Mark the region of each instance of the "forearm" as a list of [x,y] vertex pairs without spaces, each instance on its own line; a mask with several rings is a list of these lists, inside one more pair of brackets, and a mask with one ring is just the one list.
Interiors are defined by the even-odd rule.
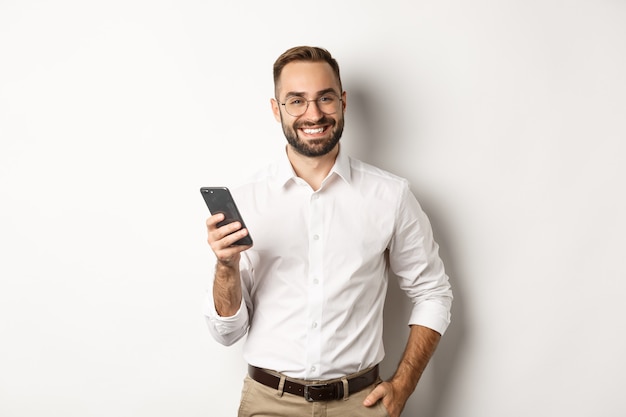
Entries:
[[218,314],[223,317],[229,317],[236,314],[240,307],[242,298],[242,294],[239,265],[238,262],[229,264],[218,262],[216,266],[214,283],[213,284],[213,295],[215,308]]
[[436,348],[441,336],[438,332],[426,327],[416,325],[412,325],[406,348],[402,358],[394,375],[389,381],[379,384],[373,392],[364,401],[365,406],[372,406],[378,401],[382,399],[383,404],[391,417],[399,417],[405,405],[407,400],[413,392],[423,372]]
[[395,373],[389,382],[399,390],[404,401],[413,393],[420,378],[435,350],[441,337],[439,333],[429,328],[417,325],[412,325],[405,351],[401,360]]
[[213,285],[213,295],[214,307],[220,317],[230,317],[235,315],[241,306],[242,292],[239,264],[242,252],[252,247],[252,245],[240,245],[234,244],[240,239],[248,235],[247,229],[242,229],[241,222],[232,222],[218,228],[218,223],[226,218],[222,212],[208,218],[206,222],[208,236],[207,240],[216,256],[217,260]]

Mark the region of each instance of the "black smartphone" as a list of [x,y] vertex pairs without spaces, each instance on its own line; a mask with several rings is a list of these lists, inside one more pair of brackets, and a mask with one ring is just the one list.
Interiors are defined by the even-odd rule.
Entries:
[[[246,228],[246,226],[241,215],[229,190],[227,187],[202,187],[200,190],[207,206],[212,215],[223,213],[225,217],[225,219],[217,224],[218,227],[237,221],[242,225],[242,228]],[[235,242],[234,245],[252,245],[253,241],[249,233],[248,235]]]

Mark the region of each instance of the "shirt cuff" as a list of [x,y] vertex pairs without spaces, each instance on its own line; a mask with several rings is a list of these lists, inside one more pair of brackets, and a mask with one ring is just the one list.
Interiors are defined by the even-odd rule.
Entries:
[[409,325],[418,325],[427,327],[443,335],[450,324],[450,313],[449,308],[437,302],[427,301],[414,306],[409,321]]
[[239,335],[246,329],[248,320],[248,312],[243,297],[237,312],[233,316],[223,317],[218,314],[215,307],[214,300],[211,293],[209,292],[206,297],[203,312],[207,319],[210,329],[214,330],[213,334],[218,338],[226,340],[230,339],[228,335]]

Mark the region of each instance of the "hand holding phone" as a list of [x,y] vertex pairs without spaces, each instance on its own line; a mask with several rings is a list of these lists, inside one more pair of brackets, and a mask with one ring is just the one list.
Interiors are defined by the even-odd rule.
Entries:
[[[247,228],[240,213],[228,188],[226,187],[202,187],[200,190],[207,206],[212,215],[220,213],[224,214],[224,220],[216,224],[218,228],[230,223],[237,221],[242,225],[242,228]],[[234,245],[252,245],[253,241],[249,233],[248,235],[235,242]]]

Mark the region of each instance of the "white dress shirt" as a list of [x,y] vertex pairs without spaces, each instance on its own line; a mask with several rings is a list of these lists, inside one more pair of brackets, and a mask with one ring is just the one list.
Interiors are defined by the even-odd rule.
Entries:
[[295,175],[286,155],[244,184],[231,190],[254,243],[252,248],[242,253],[241,272],[243,299],[239,311],[233,317],[220,317],[216,312],[210,287],[203,310],[212,336],[220,343],[230,345],[248,334],[244,347],[244,359],[252,365],[281,372],[291,377],[310,380],[338,378],[378,364],[383,358],[383,312],[389,268],[398,277],[400,286],[414,304],[408,323],[425,326],[443,334],[449,324],[452,294],[429,222],[412,193],[406,180],[347,156],[340,151],[334,166],[317,192]]

